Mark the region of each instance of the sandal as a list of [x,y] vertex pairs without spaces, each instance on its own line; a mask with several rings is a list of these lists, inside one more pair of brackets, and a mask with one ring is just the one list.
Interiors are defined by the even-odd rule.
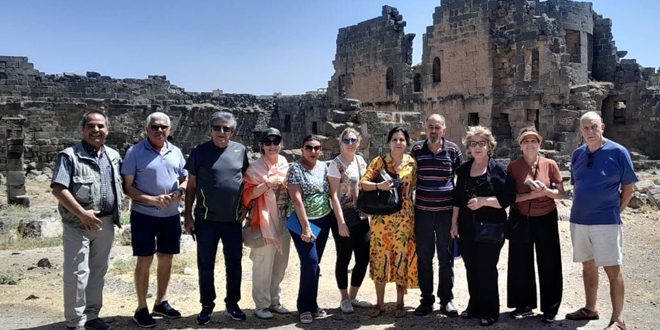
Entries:
[[403,305],[400,305],[396,307],[395,314],[395,318],[401,318],[406,317],[407,313]]
[[300,314],[299,318],[301,323],[304,324],[309,324],[313,322],[313,317],[311,312],[304,312]]
[[386,311],[382,305],[374,305],[373,309],[370,311],[369,316],[373,318],[379,317],[381,315]]
[[599,319],[599,315],[598,312],[594,311],[588,309],[583,307],[574,312],[566,314],[565,318],[569,320],[595,320]]

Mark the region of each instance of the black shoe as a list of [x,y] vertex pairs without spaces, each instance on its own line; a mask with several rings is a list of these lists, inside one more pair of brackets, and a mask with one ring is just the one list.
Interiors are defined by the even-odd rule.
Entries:
[[198,315],[196,319],[198,324],[201,325],[205,325],[209,323],[210,322],[214,307],[214,304],[213,304],[209,306],[202,306],[202,309]]
[[475,313],[470,310],[467,309],[460,313],[460,317],[464,319],[471,319],[476,317]]
[[181,313],[172,307],[168,302],[169,301],[162,301],[159,305],[154,305],[153,309],[152,314],[158,315],[169,319],[176,319],[181,318]]
[[510,312],[510,317],[514,319],[522,319],[527,317],[534,316],[534,313],[530,307],[519,307]]
[[440,312],[440,313],[449,317],[458,317],[459,315],[457,310],[454,305],[452,301],[449,301],[448,303],[441,305]]
[[226,314],[231,318],[234,320],[241,321],[245,321],[246,319],[246,314],[240,309],[238,305],[229,306],[229,304],[226,308]]
[[433,312],[433,305],[431,304],[426,304],[422,303],[415,309],[414,314],[414,315],[419,316],[423,316],[427,315],[432,312]]
[[481,318],[480,321],[480,326],[490,326],[494,324],[497,320],[494,318]]
[[110,325],[105,322],[100,318],[96,318],[85,323],[85,327],[86,329],[95,330],[111,330],[112,328]]
[[553,315],[544,313],[541,317],[541,321],[544,323],[548,323],[549,324],[554,322],[556,317],[556,315]]
[[136,311],[133,317],[133,321],[140,327],[144,328],[148,328],[155,327],[156,323],[149,313],[148,308],[145,307],[140,309]]

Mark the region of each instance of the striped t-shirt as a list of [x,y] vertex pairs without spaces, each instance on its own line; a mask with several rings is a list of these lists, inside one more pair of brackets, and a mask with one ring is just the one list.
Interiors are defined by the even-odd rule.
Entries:
[[427,140],[417,142],[413,147],[412,154],[417,162],[417,176],[415,198],[415,208],[419,210],[428,211],[444,211],[452,209],[452,191],[454,187],[454,181],[455,171],[463,161],[463,157],[459,147],[454,143],[443,138],[443,145],[441,149],[437,154],[433,154],[429,149],[427,145]]

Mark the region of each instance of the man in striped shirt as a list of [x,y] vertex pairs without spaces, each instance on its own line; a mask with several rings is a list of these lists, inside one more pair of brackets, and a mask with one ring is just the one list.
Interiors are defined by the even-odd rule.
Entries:
[[436,248],[438,253],[439,267],[439,281],[437,294],[440,300],[440,312],[450,317],[457,317],[458,313],[453,303],[453,241],[450,236],[451,220],[453,210],[452,203],[452,191],[454,187],[454,179],[455,171],[462,162],[463,158],[459,146],[452,142],[444,139],[446,127],[444,116],[437,114],[431,114],[426,121],[426,131],[427,139],[416,143],[413,147],[412,153],[417,162],[417,175],[415,205],[415,230],[418,258],[418,268],[419,284],[422,298],[420,304],[415,311],[415,315],[422,316],[432,313],[435,300],[433,293],[433,275],[432,263]]

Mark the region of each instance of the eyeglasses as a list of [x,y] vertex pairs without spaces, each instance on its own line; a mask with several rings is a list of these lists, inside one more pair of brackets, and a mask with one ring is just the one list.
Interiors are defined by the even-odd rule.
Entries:
[[484,148],[482,147],[486,147],[488,145],[488,141],[471,141],[468,146],[473,148],[478,146]]
[[359,139],[353,138],[344,138],[343,140],[342,138],[342,143],[345,144],[357,144],[358,140]]
[[219,132],[228,133],[232,131],[233,130],[231,127],[227,126],[212,126],[212,130],[215,132]]
[[593,163],[593,153],[589,152],[588,151],[587,157],[588,155],[588,160],[586,166],[586,167],[590,169],[592,167]]
[[156,131],[160,130],[159,129],[163,130],[163,131],[168,129],[170,127],[166,125],[160,125],[152,124],[154,125],[150,125],[151,130]]
[[278,139],[274,140],[267,140],[263,142],[263,145],[266,146],[273,146],[271,145],[279,146],[281,141]]
[[309,151],[313,152],[317,152],[321,150],[323,148],[320,145],[318,146],[304,145],[303,149]]

